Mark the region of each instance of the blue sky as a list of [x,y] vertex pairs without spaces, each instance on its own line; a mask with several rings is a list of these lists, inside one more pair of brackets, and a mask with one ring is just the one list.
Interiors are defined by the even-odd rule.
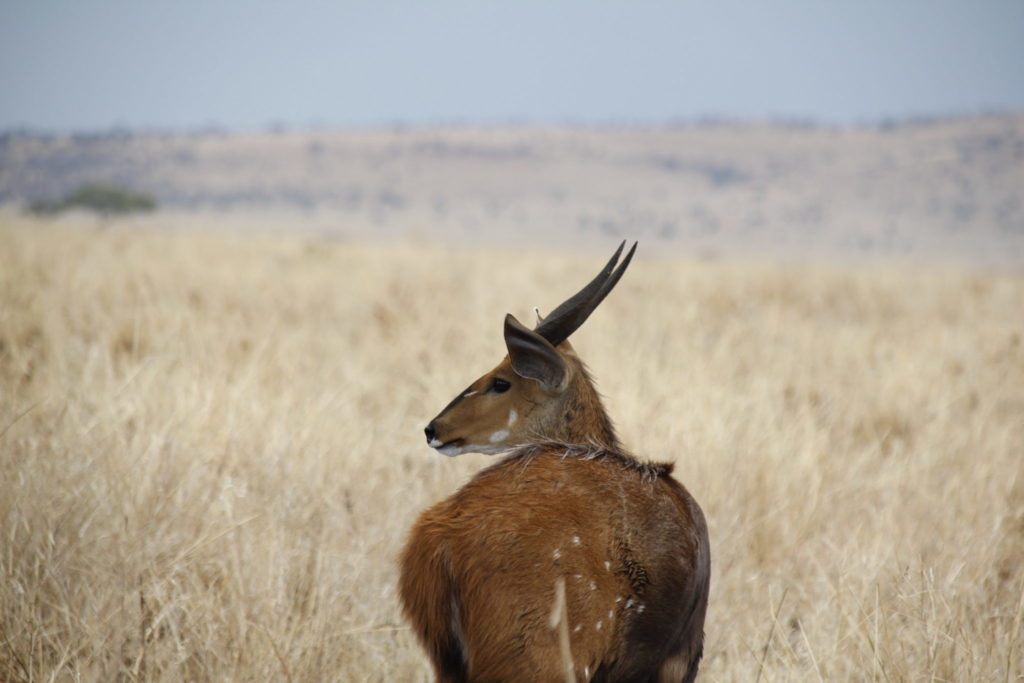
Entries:
[[718,116],[741,119],[781,118],[846,123],[1024,109],[1024,0],[910,0],[717,2],[479,1],[396,2],[213,0],[4,0],[0,6],[0,129],[101,130],[117,126],[148,129],[263,128],[275,123],[292,127],[459,123],[655,123]]

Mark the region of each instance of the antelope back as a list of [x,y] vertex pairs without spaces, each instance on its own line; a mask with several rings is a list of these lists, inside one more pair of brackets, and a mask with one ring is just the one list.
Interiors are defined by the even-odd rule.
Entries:
[[[669,476],[669,466],[645,464],[613,450],[543,442],[519,450],[482,472],[450,498],[427,510],[416,523],[401,557],[401,598],[418,636],[429,653],[439,681],[564,681],[569,667],[572,680],[693,680],[702,650],[704,616],[708,594],[709,560],[706,526],[701,511],[685,489]],[[569,648],[565,652],[551,623],[557,581],[565,584],[565,609],[556,619],[565,621]]]

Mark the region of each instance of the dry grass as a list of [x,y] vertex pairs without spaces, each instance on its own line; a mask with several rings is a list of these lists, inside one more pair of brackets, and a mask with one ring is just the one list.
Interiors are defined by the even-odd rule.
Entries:
[[[413,517],[488,461],[484,455],[445,460],[426,449],[419,429],[458,389],[501,358],[501,315],[508,309],[526,319],[533,304],[547,309],[591,275],[601,256],[485,251],[451,252],[420,245],[362,246],[294,238],[55,228],[5,219],[0,234],[0,680],[422,680],[427,665],[397,613],[394,559]],[[712,528],[714,571],[703,680],[1018,680],[1024,676],[1024,277],[956,273],[752,266],[662,260],[640,251],[640,260],[574,342],[598,378],[627,443],[644,456],[677,461],[677,473],[702,503]]]

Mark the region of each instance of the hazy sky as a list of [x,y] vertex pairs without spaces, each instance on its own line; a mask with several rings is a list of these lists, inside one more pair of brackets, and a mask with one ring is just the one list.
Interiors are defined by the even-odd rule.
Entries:
[[657,2],[439,0],[435,2],[189,0],[0,0],[0,129],[89,130],[119,126],[180,129],[209,126],[263,128],[269,124],[347,126],[465,122],[662,122],[711,116],[807,119],[840,123],[997,110],[1024,110],[1024,0],[856,0]]

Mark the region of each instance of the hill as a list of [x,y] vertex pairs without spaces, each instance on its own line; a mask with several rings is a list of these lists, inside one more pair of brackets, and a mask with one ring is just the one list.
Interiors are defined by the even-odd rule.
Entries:
[[629,235],[653,246],[702,255],[764,255],[801,258],[859,258],[952,263],[1019,268],[1024,262],[1024,114],[847,128],[771,123],[714,123],[643,128],[503,127],[237,133],[36,136],[9,134],[0,139],[0,202],[14,203],[55,198],[90,180],[114,182],[152,194],[169,212],[158,220],[177,225],[201,214],[206,225],[242,220],[284,230],[304,230],[360,239],[422,237],[454,243],[601,245]]

